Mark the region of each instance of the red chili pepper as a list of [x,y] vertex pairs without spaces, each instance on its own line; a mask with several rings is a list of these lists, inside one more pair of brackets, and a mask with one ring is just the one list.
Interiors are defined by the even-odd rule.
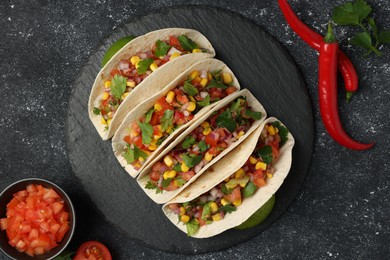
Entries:
[[[279,5],[281,10],[284,15],[286,20],[295,33],[315,50],[320,51],[320,48],[324,41],[321,35],[317,33],[310,28],[304,23],[300,20],[286,0],[278,0]],[[357,73],[350,59],[338,48],[338,60],[338,68],[343,77],[345,83],[344,85],[347,92],[346,96],[347,102],[352,97],[353,93],[357,91],[358,87],[358,78]]]
[[368,149],[372,147],[374,143],[368,144],[363,144],[355,141],[346,134],[341,124],[338,112],[337,99],[337,68],[338,46],[337,42],[336,42],[332,33],[331,25],[329,23],[328,33],[324,39],[324,43],[320,46],[319,65],[319,99],[320,111],[325,128],[333,139],[341,145],[351,149],[360,150]]

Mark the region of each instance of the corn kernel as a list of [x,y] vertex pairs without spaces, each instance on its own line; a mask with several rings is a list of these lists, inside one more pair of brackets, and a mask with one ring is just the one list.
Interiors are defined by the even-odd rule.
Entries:
[[177,174],[178,173],[174,170],[171,170],[169,173],[169,178],[175,178]]
[[189,97],[190,101],[194,102],[196,105],[196,101],[194,97],[190,96]]
[[200,77],[200,72],[198,70],[194,70],[193,73],[192,71],[189,78],[192,80],[198,77],[199,75]]
[[229,182],[230,178],[231,177],[227,177],[224,181],[225,182]]
[[212,215],[212,217],[213,221],[217,221],[221,220],[221,216],[220,213],[219,213]]
[[193,111],[196,109],[196,104],[193,102],[189,102],[189,104],[187,108],[187,112],[188,111],[192,112]]
[[236,171],[235,176],[236,179],[240,179],[241,178],[245,175],[245,171],[241,168],[240,169]]
[[121,99],[124,100],[130,93],[131,92],[126,92],[122,94]]
[[208,81],[208,79],[207,78],[203,78],[200,82],[200,84],[203,88],[204,87],[207,85]]
[[150,65],[150,68],[152,71],[156,71],[154,70],[158,69],[158,65],[154,62]]
[[173,128],[173,125],[171,125],[167,127],[166,132],[167,133],[171,133]]
[[267,130],[270,135],[272,136],[276,134],[276,132],[274,126],[270,125],[272,126],[269,126]]
[[212,80],[212,75],[209,71],[207,74],[207,76],[208,80]]
[[104,101],[108,99],[110,95],[109,94],[108,92],[104,92],[102,96],[102,100],[104,100]]
[[110,88],[112,83],[110,82],[112,81],[107,80],[106,82],[105,80],[104,86],[105,84],[105,88]]
[[218,211],[218,207],[217,203],[213,202],[211,202],[210,205],[211,212],[214,213]]
[[163,178],[166,179],[170,178],[169,177],[170,171],[165,171],[163,174]]
[[205,135],[205,136],[211,133],[212,131],[213,130],[209,127],[205,128],[203,131],[203,135]]
[[112,114],[113,114],[111,110],[110,112],[107,113],[108,118],[112,118],[113,117]]
[[132,137],[136,137],[139,136],[139,133],[136,131],[132,129],[131,132]]
[[223,82],[226,84],[228,84],[232,82],[232,77],[230,73],[222,73]]
[[202,53],[202,50],[197,48],[193,49],[192,53]]
[[102,117],[101,120],[101,124],[107,124],[106,120]]
[[255,167],[257,171],[258,170],[260,169],[264,171],[265,169],[266,171],[267,165],[267,164],[263,162],[257,162]]
[[156,103],[154,106],[154,109],[157,111],[161,111],[162,110],[162,106],[160,104]]
[[182,215],[180,219],[183,223],[188,223],[190,219],[191,218],[187,215]]
[[132,56],[130,60],[130,62],[133,63],[131,64],[135,66],[139,61],[141,59],[137,56]]
[[174,59],[180,56],[181,56],[181,54],[177,52],[175,52],[170,56],[170,60]]
[[181,171],[184,172],[188,172],[189,171],[189,167],[183,162],[181,165]]
[[239,183],[240,187],[244,188],[247,184],[248,183]]
[[250,157],[249,159],[251,164],[256,164],[257,163],[257,159],[251,156]]
[[134,166],[136,168],[140,168],[142,165],[139,163],[135,163]]
[[209,128],[210,126],[209,122],[205,121],[200,125],[204,128]]
[[278,133],[279,133],[279,128],[275,127],[273,128],[275,128],[275,132]]
[[166,97],[166,101],[169,103],[173,103],[172,102],[175,96],[175,93],[173,91],[169,91]]
[[156,144],[150,144],[148,148],[150,151],[153,151],[157,149],[157,148]]
[[183,207],[178,208],[180,209],[180,215],[184,215],[185,213],[185,208]]
[[164,158],[164,163],[169,167],[173,165],[173,161],[171,156],[170,155],[166,155]]
[[137,84],[133,81],[127,81],[126,84],[127,88],[128,87],[134,88],[136,85]]
[[237,135],[237,139],[238,139],[244,135],[246,133],[244,131],[240,131]]
[[179,186],[184,185],[182,184],[177,180],[175,178],[174,183],[174,185],[177,187],[181,187]]
[[207,152],[206,153],[204,157],[205,160],[207,161],[211,161],[213,157],[213,155]]
[[222,199],[221,200],[221,204],[224,206],[228,205],[229,203],[230,205],[230,202],[224,198]]
[[111,118],[107,120],[107,125],[109,126],[111,123],[112,119]]
[[267,178],[272,178],[273,176],[273,174],[272,173],[268,173],[267,171],[266,176],[267,174]]
[[241,205],[242,202],[241,198],[236,200],[233,202],[233,205],[237,206]]
[[145,159],[143,157],[139,157],[139,161],[142,162],[144,162]]

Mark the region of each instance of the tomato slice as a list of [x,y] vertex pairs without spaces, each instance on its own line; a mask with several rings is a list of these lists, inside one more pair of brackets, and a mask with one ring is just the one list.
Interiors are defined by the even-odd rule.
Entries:
[[84,243],[79,247],[73,260],[88,260],[95,259],[108,260],[112,260],[111,254],[110,253],[107,247],[101,243],[96,241],[88,241]]
[[170,36],[169,39],[169,45],[175,47],[176,49],[181,47],[180,44],[180,43],[177,37],[173,36]]

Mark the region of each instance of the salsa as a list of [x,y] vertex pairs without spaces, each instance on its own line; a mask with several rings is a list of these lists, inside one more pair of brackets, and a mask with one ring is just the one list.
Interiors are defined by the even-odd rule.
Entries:
[[158,148],[165,139],[173,133],[176,129],[192,120],[197,113],[203,108],[212,104],[237,91],[237,89],[233,84],[233,79],[230,73],[218,71],[194,70],[187,76],[186,80],[181,82],[164,96],[160,97],[144,116],[132,124],[130,128],[129,134],[124,137],[127,146],[123,154],[124,159],[137,170],[140,169],[150,154]]
[[192,53],[206,52],[206,50],[201,48],[192,40],[185,35],[180,35],[179,37],[171,36],[167,39],[163,40],[157,40],[150,50],[137,53],[129,59],[124,59],[119,62],[116,68],[111,71],[109,77],[104,83],[104,92],[99,97],[95,104],[93,111],[95,115],[101,115],[101,122],[108,129],[112,119],[120,105],[130,92],[146,78],[161,66],[173,59],[185,54]]
[[144,188],[151,189],[156,189],[156,193],[161,193],[164,191],[172,191],[181,187],[197,174],[200,170],[234,142],[243,136],[249,129],[254,121],[258,120],[262,117],[262,113],[254,111],[248,104],[244,97],[238,97],[228,105],[215,112],[205,121],[197,127],[182,141],[158,162],[154,164],[149,175],[150,179]]
[[169,208],[178,216],[178,220],[187,226],[187,232],[189,236],[195,234],[201,227],[223,219],[226,214],[233,212],[241,205],[244,199],[250,197],[260,188],[267,185],[267,179],[272,178],[275,173],[275,169],[273,166],[279,156],[279,149],[284,144],[287,139],[288,130],[277,121],[266,124],[261,134],[255,150],[243,166],[230,176],[210,190],[190,202],[169,204]]
[[43,254],[49,251],[58,245],[62,240],[65,235],[70,228],[69,219],[69,214],[62,198],[51,188],[46,188],[41,185],[30,184],[24,189],[14,194],[12,199],[7,205],[6,217],[0,219],[0,224],[1,230],[5,230],[11,246],[15,247],[18,251],[23,252],[31,256]]

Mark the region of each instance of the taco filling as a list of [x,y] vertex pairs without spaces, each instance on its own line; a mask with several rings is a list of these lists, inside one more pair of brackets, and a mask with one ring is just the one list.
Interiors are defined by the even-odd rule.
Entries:
[[246,133],[253,123],[253,122],[262,118],[262,113],[253,111],[244,97],[239,97],[228,105],[215,112],[205,121],[197,127],[181,142],[167,154],[158,162],[154,164],[149,175],[150,179],[144,188],[149,189],[156,189],[156,193],[161,193],[165,190],[170,191],[176,190],[182,186],[199,172],[200,170],[234,142]]
[[115,113],[122,102],[131,91],[153,72],[161,66],[173,59],[185,54],[203,52],[207,52],[205,49],[201,48],[192,40],[185,35],[177,36],[171,36],[166,40],[158,40],[149,51],[139,52],[137,53],[128,60],[124,59],[119,62],[116,68],[110,72],[110,76],[104,83],[104,92],[95,103],[95,107],[93,109],[94,114],[102,116],[101,121],[102,124],[106,125],[107,130]]
[[184,223],[187,227],[187,232],[190,237],[197,232],[201,226],[212,224],[215,221],[219,221],[223,219],[226,214],[234,212],[242,203],[244,199],[250,197],[259,189],[267,184],[267,178],[272,178],[275,171],[273,164],[277,161],[279,154],[279,148],[286,142],[288,133],[287,128],[281,125],[279,121],[266,124],[260,136],[259,140],[253,153],[242,167],[233,174],[207,192],[190,202],[169,204],[169,208],[173,213],[178,215],[179,222]]
[[233,80],[231,73],[221,73],[220,71],[212,72],[204,70],[202,71],[194,70],[189,75],[186,80],[180,83],[165,96],[160,97],[149,111],[141,118],[132,124],[130,128],[129,134],[124,137],[124,141],[127,143],[127,147],[122,155],[129,165],[130,163],[136,170],[140,169],[143,164],[149,155],[159,147],[164,140],[179,127],[192,120],[194,116],[203,108],[222,99],[227,96],[235,92],[237,88],[232,86]]

